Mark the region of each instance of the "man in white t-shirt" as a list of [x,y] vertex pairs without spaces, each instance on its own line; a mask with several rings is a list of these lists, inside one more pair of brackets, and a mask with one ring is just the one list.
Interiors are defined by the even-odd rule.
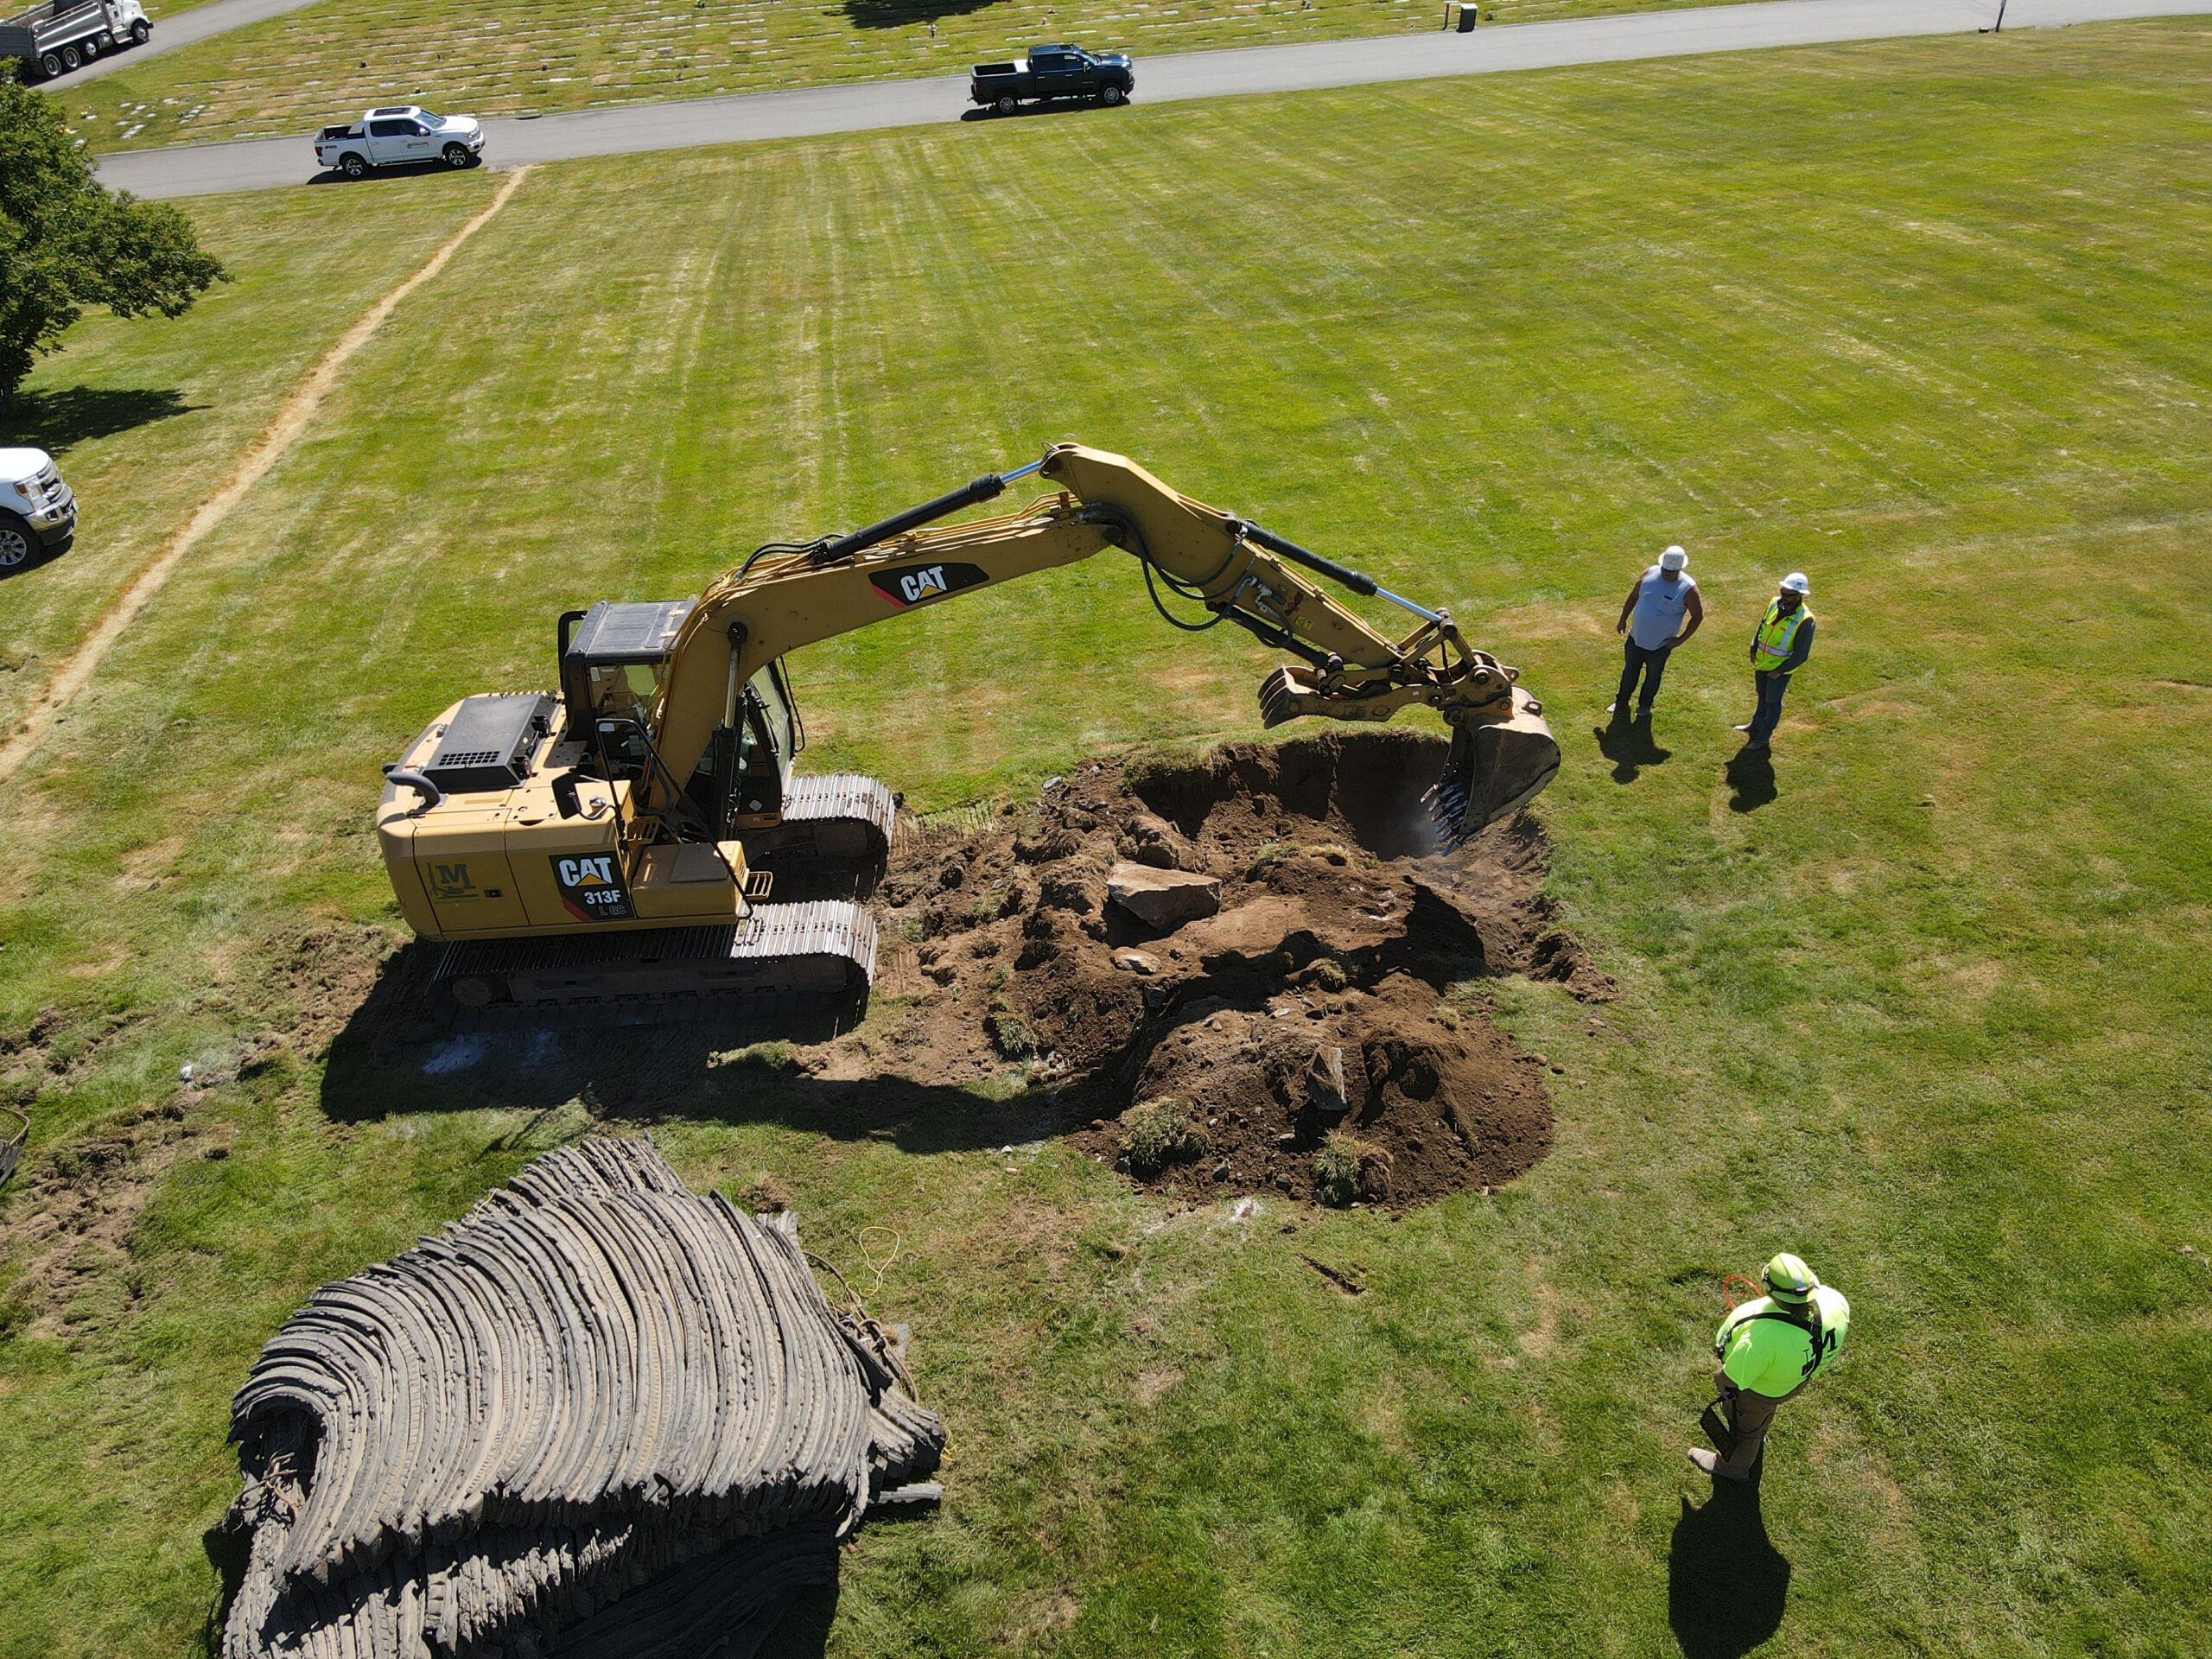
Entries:
[[[1670,651],[1686,642],[1702,623],[1703,611],[1695,581],[1687,575],[1688,553],[1679,545],[1667,547],[1656,564],[1648,568],[1633,585],[1621,609],[1616,632],[1624,635],[1624,664],[1615,701],[1606,711],[1617,720],[1626,719],[1633,698],[1637,719],[1649,718]],[[1641,696],[1636,698],[1639,677],[1642,680]]]

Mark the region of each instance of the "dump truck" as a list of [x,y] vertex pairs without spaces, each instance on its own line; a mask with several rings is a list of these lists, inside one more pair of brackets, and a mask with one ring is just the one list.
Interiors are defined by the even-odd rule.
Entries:
[[77,69],[105,52],[147,41],[153,28],[138,0],[53,0],[0,24],[0,57],[22,60],[29,80],[48,80]]
[[[813,886],[823,870],[880,876],[893,826],[894,796],[881,781],[855,774],[798,777],[792,765],[805,741],[784,659],[804,646],[1114,550],[1136,561],[1155,609],[1194,632],[1229,621],[1290,658],[1259,684],[1263,725],[1306,716],[1377,722],[1414,706],[1438,713],[1452,734],[1445,771],[1426,798],[1446,850],[1534,798],[1559,768],[1560,749],[1516,671],[1467,643],[1447,612],[1422,605],[1256,524],[1179,493],[1127,457],[1063,442],[1030,465],[973,482],[849,534],[765,544],[692,600],[596,603],[558,618],[556,690],[470,696],[446,708],[388,767],[375,825],[400,911],[420,938],[442,945],[429,984],[448,1015],[580,1014],[594,1008],[652,1019],[655,1006],[810,1014],[864,997],[874,968],[874,921],[863,905]],[[1039,474],[1057,490],[1012,514],[925,529]],[[1380,632],[1325,592],[1308,575],[1409,612],[1416,625],[1402,638]]]

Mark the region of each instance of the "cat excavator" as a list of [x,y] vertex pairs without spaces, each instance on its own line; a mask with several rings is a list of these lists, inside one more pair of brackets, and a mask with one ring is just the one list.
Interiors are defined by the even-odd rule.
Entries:
[[[805,740],[783,659],[804,645],[1114,549],[1137,560],[1155,608],[1185,630],[1233,622],[1291,658],[1265,677],[1258,694],[1266,727],[1306,715],[1376,722],[1416,704],[1436,711],[1452,732],[1445,772],[1426,798],[1445,851],[1535,797],[1559,768],[1560,749],[1515,670],[1465,642],[1448,613],[1423,607],[1256,524],[1182,495],[1124,456],[1063,442],[1026,467],[991,474],[855,532],[762,546],[691,601],[595,604],[558,619],[558,692],[470,696],[446,709],[388,766],[376,825],[402,913],[423,939],[442,943],[430,994],[447,1017],[476,1024],[569,1013],[619,1022],[727,1011],[769,1017],[850,1006],[865,996],[875,961],[874,921],[858,897],[887,860],[896,803],[885,784],[857,775],[798,776],[792,765]],[[1411,613],[1417,626],[1396,640],[1368,626],[1304,573]],[[938,524],[1034,474],[1057,488],[1016,513]],[[1177,617],[1162,590],[1193,613]]]

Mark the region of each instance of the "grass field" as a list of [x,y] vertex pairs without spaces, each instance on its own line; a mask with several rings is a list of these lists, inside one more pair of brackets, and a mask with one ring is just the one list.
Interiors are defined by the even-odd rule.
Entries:
[[[1438,29],[1444,16],[1443,0],[658,0],[620,7],[601,0],[493,0],[462,10],[433,0],[332,1],[149,61],[67,98],[67,119],[99,150],[248,136],[301,135],[378,104],[412,100],[443,111],[505,114],[855,80],[964,73],[970,64],[1059,39],[1142,54]],[[1712,2],[1708,0],[1496,0],[1496,21],[1522,22]]]
[[[2196,621],[2208,507],[2212,28],[2183,22],[1445,82],[545,168],[357,356],[306,441],[188,560],[0,804],[0,1077],[37,1121],[25,1172],[0,1202],[0,1656],[192,1652],[218,1592],[200,1539],[236,1486],[225,1404],[258,1344],[314,1285],[401,1249],[542,1148],[600,1122],[649,1124],[694,1183],[780,1182],[819,1249],[916,1333],[919,1383],[954,1434],[943,1512],[864,1535],[799,1634],[837,1654],[1740,1655],[2188,1655],[2212,1617],[2212,684]],[[455,695],[542,683],[562,607],[685,593],[752,543],[870,518],[1069,435],[1105,446],[1454,613],[1545,697],[1568,764],[1539,808],[1556,846],[1551,891],[1620,992],[1601,1009],[1518,981],[1462,988],[1562,1071],[1556,1150],[1516,1185],[1406,1215],[1176,1212],[1058,1143],[1024,1095],[921,1090],[830,1104],[773,1067],[693,1037],[365,1052],[341,1033],[396,922],[367,827],[378,766]],[[138,400],[64,456],[86,500],[85,547],[0,587],[38,675],[141,553],[325,339],[486,200],[481,177],[194,205],[239,280],[181,325],[88,323],[34,383],[51,409],[92,386]],[[1020,791],[1098,746],[1252,733],[1257,647],[1170,633],[1126,564],[1099,561],[819,648],[795,664],[821,766],[874,769],[927,807]],[[1758,1507],[1713,1505],[1686,1465],[1723,1274],[1796,1248],[1855,1304],[1845,1363],[1780,1418]],[[1687,543],[1713,620],[1674,663],[1651,748],[1600,736],[1620,592],[1665,540]],[[1807,569],[1821,628],[1766,772],[1728,767],[1749,696],[1742,641],[1777,573]],[[63,1238],[27,1195],[59,1169],[77,1177]],[[1363,1280],[1349,1299],[1300,1254]]]

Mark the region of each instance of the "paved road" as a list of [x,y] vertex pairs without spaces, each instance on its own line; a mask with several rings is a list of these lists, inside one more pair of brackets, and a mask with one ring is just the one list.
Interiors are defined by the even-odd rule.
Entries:
[[[1751,3],[1493,28],[1467,35],[1422,34],[1266,47],[1144,59],[1138,63],[1138,97],[1145,102],[1300,90],[1758,48],[1974,31],[1995,17],[1997,0],[1770,0]],[[499,166],[776,138],[941,124],[959,118],[966,108],[964,77],[842,86],[575,111],[533,119],[488,118],[486,155]],[[317,176],[306,136],[112,154],[99,164],[102,181],[149,196],[183,196],[300,183]],[[2212,0],[2008,0],[2006,29],[2206,13]],[[273,3],[275,0],[215,0],[216,3]]]
[[109,54],[72,73],[42,85],[57,92],[141,64],[151,58],[213,36],[300,10],[317,0],[212,0],[172,17],[153,17],[153,36],[146,45]]

